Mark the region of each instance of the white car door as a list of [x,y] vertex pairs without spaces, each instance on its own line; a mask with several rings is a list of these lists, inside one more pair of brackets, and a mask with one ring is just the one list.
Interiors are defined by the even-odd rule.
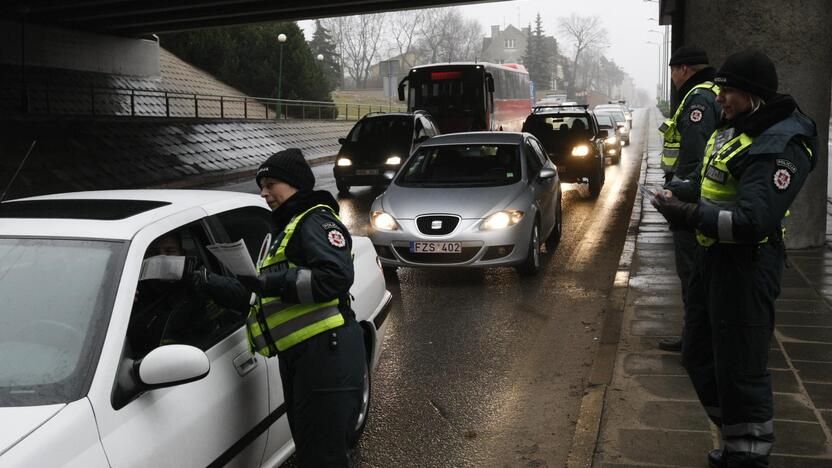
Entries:
[[[294,446],[286,415],[282,382],[280,377],[278,357],[265,359],[269,382],[269,421],[268,436],[263,465],[268,466],[276,466],[283,462],[294,450]],[[250,250],[252,257],[255,262],[264,239],[271,229],[271,212],[261,207],[248,206],[219,213],[210,219],[212,229],[224,231],[220,235],[225,242],[234,242],[243,239]]]
[[[173,236],[179,243],[182,255],[200,258],[209,268],[219,268],[203,247],[211,241],[203,225],[197,221],[173,231],[167,231],[184,224],[178,216],[164,225],[155,225],[138,234],[130,248],[109,332],[120,331],[121,340],[108,338],[103,352],[122,356],[122,362],[111,383],[111,392],[90,392],[103,446],[110,464],[119,467],[153,467],[258,466],[262,460],[266,441],[264,423],[269,413],[267,366],[263,358],[249,353],[243,321],[247,311],[235,311],[216,304],[209,298],[194,298],[184,282],[169,284],[155,280],[138,282],[141,261]],[[203,349],[210,362],[210,370],[207,376],[199,380],[166,388],[142,391],[129,388],[135,380],[131,358],[139,358],[157,346],[169,343],[188,344]]]

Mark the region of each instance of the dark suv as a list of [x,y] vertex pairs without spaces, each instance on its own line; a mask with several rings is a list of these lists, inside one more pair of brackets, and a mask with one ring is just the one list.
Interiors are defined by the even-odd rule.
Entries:
[[587,182],[591,196],[596,197],[600,192],[605,180],[604,140],[609,136],[607,130],[600,129],[594,114],[582,105],[537,106],[524,122],[522,131],[530,133],[539,139],[545,148],[550,158],[557,167],[562,182]]
[[432,118],[422,110],[411,113],[380,113],[368,114],[357,122],[346,137],[338,139],[341,146],[333,170],[337,188],[340,193],[347,193],[351,186],[385,186],[389,184],[398,169],[416,147],[429,138],[438,134],[438,128]]

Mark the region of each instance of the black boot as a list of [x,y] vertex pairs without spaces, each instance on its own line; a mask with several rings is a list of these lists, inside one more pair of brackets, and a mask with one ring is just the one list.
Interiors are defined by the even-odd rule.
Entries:
[[708,462],[709,468],[720,468],[723,466],[722,462],[723,448],[713,449],[709,451],[708,456]]
[[665,351],[677,352],[681,352],[682,342],[681,338],[674,338],[672,339],[664,339],[659,341],[658,347]]

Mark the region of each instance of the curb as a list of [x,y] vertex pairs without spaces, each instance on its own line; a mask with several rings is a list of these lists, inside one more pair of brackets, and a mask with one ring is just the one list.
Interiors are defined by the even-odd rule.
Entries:
[[[236,170],[228,171],[220,171],[188,177],[183,179],[168,182],[154,185],[148,188],[157,189],[175,189],[202,188],[247,179],[253,178],[260,165]],[[311,167],[322,165],[334,162],[336,158],[335,154],[318,156],[306,158]]]
[[[583,395],[572,445],[566,464],[567,468],[590,468],[593,463],[601,427],[607,387],[612,378],[617,356],[623,314],[629,289],[629,281],[633,255],[635,251],[639,227],[642,215],[642,194],[637,189],[626,237],[612,289],[604,309],[605,315],[601,328],[601,334],[589,378],[588,386]],[[645,184],[648,165],[647,161],[649,147],[647,138],[645,138],[645,146],[642,156],[639,184]],[[644,126],[645,137],[650,124]]]

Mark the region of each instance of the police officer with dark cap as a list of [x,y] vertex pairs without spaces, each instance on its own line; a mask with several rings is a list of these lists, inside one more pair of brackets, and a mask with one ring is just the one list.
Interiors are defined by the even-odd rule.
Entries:
[[338,216],[339,205],[328,191],[314,191],[315,178],[300,149],[290,148],[267,158],[255,175],[263,197],[271,209],[275,235],[266,255],[257,265],[258,277],[229,278],[216,275],[205,275],[200,286],[210,290],[216,299],[229,305],[249,302],[252,291],[256,294],[246,323],[250,346],[253,351],[268,357],[278,356],[288,419],[295,445],[298,465],[304,467],[332,467],[351,466],[348,449],[362,403],[361,391],[367,367],[362,331],[350,307],[349,291],[353,282],[352,239]]
[[785,260],[782,220],[815,165],[817,135],[815,123],[801,111],[792,96],[777,93],[778,81],[775,66],[762,51],[748,50],[729,56],[716,74],[715,81],[721,88],[717,99],[725,113],[708,142],[699,168],[687,182],[672,181],[666,192],[656,196],[652,203],[671,223],[695,228],[698,245],[689,287],[682,360],[706,413],[721,430],[722,447],[708,453],[710,467],[766,467],[774,441],[772,382],[767,361],[774,324],[775,301],[780,291],[780,282]]
[[[716,101],[716,96],[720,89],[713,83],[715,69],[708,65],[709,61],[706,53],[703,49],[693,46],[682,46],[673,53],[669,62],[672,81],[682,99],[672,117],[664,122],[660,128],[664,139],[661,166],[665,173],[665,180],[669,183],[674,177],[686,180],[699,164],[707,140],[713,131],[721,111]],[[676,272],[681,282],[683,301],[686,301],[687,287],[693,262],[693,254],[696,243],[693,231],[677,225],[671,225],[674,242]],[[681,352],[681,338],[673,338],[660,341],[659,346],[662,350]]]

